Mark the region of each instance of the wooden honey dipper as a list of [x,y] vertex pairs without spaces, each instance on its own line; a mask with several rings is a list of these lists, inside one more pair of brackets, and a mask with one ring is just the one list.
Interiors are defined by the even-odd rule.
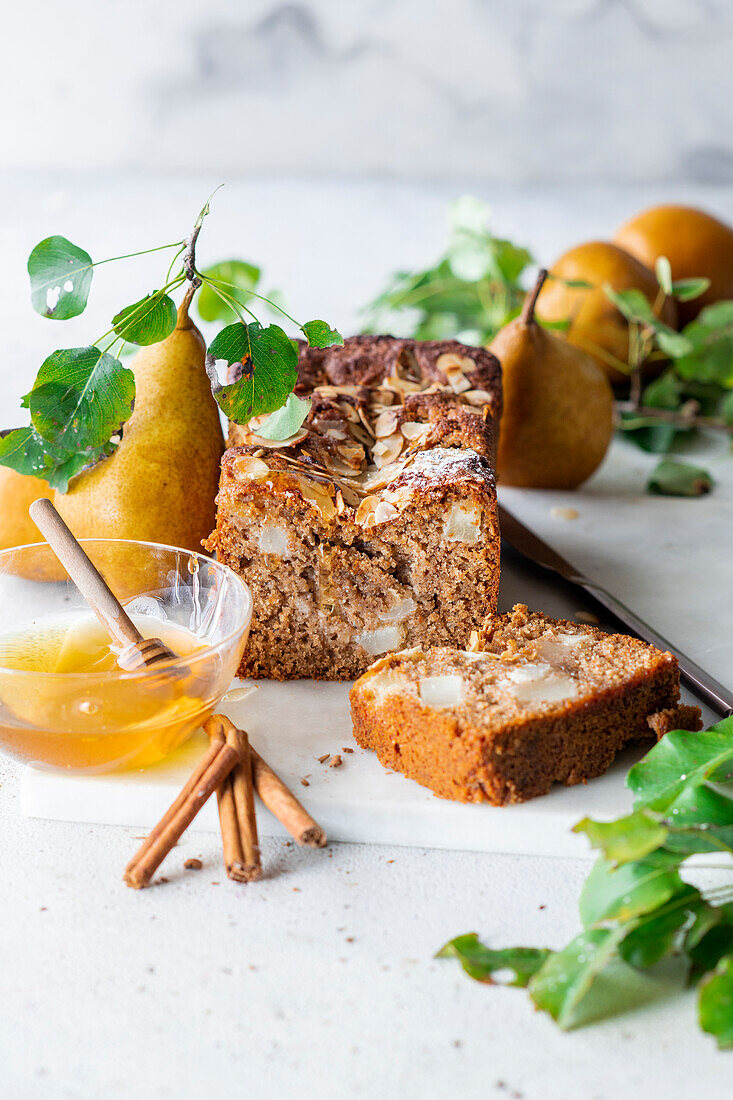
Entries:
[[[147,886],[154,873],[212,793],[217,790],[222,835],[228,876],[239,882],[252,882],[262,875],[253,797],[255,786],[261,798],[301,846],[323,847],[327,836],[264,760],[250,747],[246,733],[222,715],[212,715],[203,725],[210,738],[210,747],[171,806],[145,840],[125,870],[124,882],[137,889]],[[109,634],[122,648],[117,660],[124,671],[134,671],[177,656],[159,639],[144,638],[48,498],[39,498],[32,503],[28,512],[67,573]]]
[[48,498],[39,498],[30,505],[29,514],[73,582],[115,642],[122,647],[116,661],[124,671],[136,671],[165,660],[174,660],[176,656],[163,641],[157,638],[146,639],[140,632],[91,560]]

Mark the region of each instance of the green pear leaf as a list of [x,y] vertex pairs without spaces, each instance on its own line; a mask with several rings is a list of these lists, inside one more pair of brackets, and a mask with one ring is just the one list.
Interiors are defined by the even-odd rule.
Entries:
[[705,974],[714,969],[725,955],[733,953],[733,902],[715,906],[702,901],[696,912],[694,921],[685,934],[684,949],[691,962],[688,984],[693,985]]
[[232,307],[220,298],[213,289],[210,282],[221,281],[227,294],[241,304],[245,304],[251,301],[251,293],[258,285],[261,275],[261,269],[253,264],[239,260],[229,260],[220,262],[207,268],[201,273],[204,280],[196,299],[197,308],[200,316],[204,321],[232,320],[236,315]]
[[618,956],[618,946],[628,931],[628,925],[613,929],[599,929],[583,932],[560,951],[551,953],[529,982],[529,993],[536,1006],[550,1015],[563,1030],[574,1026],[579,1007],[598,977]]
[[616,867],[602,857],[596,862],[587,879],[580,897],[579,910],[584,927],[588,928],[610,920],[627,921],[650,912],[667,902],[684,887],[676,868],[679,857],[659,849],[642,858]]
[[[284,405],[297,380],[298,358],[296,347],[283,330],[273,323],[264,329],[257,321],[246,325],[240,322],[226,327],[214,338],[207,352],[206,365],[215,398],[226,415],[236,423],[244,424],[254,416],[273,412]],[[224,360],[230,367],[235,366],[239,377],[230,384],[223,385],[219,382],[216,367],[217,360]]]
[[632,288],[616,292],[607,282],[603,288],[606,295],[628,321],[646,325],[654,330],[657,343],[664,353],[674,358],[680,357],[692,351],[692,345],[688,338],[662,322],[655,313],[651,304],[641,290]]
[[322,320],[314,320],[306,322],[302,326],[302,330],[305,335],[310,347],[323,348],[334,345],[343,346],[344,340],[340,333],[336,330],[331,328],[328,323]]
[[671,288],[671,294],[679,301],[685,302],[693,300],[703,294],[709,289],[711,282],[709,278],[705,277],[696,277],[673,281]]
[[696,319],[685,327],[683,334],[690,346],[689,351],[675,362],[675,369],[683,380],[711,383],[726,388],[733,388],[733,301],[721,301],[703,309]]
[[296,434],[307,417],[312,404],[311,398],[302,399],[291,392],[282,408],[271,414],[265,422],[258,427],[257,434],[267,439],[274,440],[285,440]]
[[51,488],[66,493],[70,480],[85,468],[93,464],[103,457],[112,453],[116,445],[111,442],[100,448],[89,448],[70,453],[56,450],[31,426],[4,433],[0,441],[0,465],[5,465],[24,475],[33,476],[47,481]]
[[733,852],[733,799],[721,789],[709,785],[694,783],[686,786],[665,813],[670,830],[664,845],[668,850],[676,852],[682,858],[700,852]]
[[650,475],[647,482],[647,490],[653,494],[683,497],[698,497],[706,494],[711,491],[714,483],[710,475],[704,468],[670,459],[661,460]]
[[713,972],[701,985],[698,1003],[698,1010],[700,1025],[703,1030],[716,1038],[719,1048],[724,1050],[733,1049],[733,954],[729,954],[722,958]]
[[0,438],[0,464],[15,470],[21,474],[45,478],[45,468],[52,462],[47,456],[48,444],[31,426],[3,432]]
[[668,829],[658,816],[646,810],[641,810],[636,813],[607,823],[595,821],[586,817],[574,827],[573,832],[586,833],[592,847],[600,849],[607,860],[619,864],[642,858],[663,845],[668,835]]
[[517,947],[497,950],[490,949],[481,943],[476,933],[469,933],[455,938],[444,945],[436,954],[437,958],[457,957],[466,973],[477,981],[495,985],[494,973],[501,971],[511,971],[514,976],[511,980],[501,984],[519,987],[526,987],[530,979],[550,956],[551,952],[547,949]]
[[722,720],[706,730],[695,732],[679,730],[669,732],[628,773],[626,784],[634,795],[634,809],[646,808],[666,814],[686,789],[709,780],[718,783],[733,782],[733,716]]
[[660,286],[666,295],[671,296],[673,293],[673,284],[671,266],[669,259],[665,256],[659,256],[655,263],[655,275]]
[[667,903],[634,922],[634,926],[621,943],[619,949],[622,958],[631,965],[642,968],[654,965],[663,958],[676,953],[681,930],[704,903],[698,890],[692,886],[686,885]]
[[48,318],[64,320],[77,316],[85,309],[92,281],[93,263],[88,253],[62,236],[52,236],[37,244],[30,254],[27,265],[31,286],[31,303],[36,312]]
[[104,447],[112,436],[131,415],[135,391],[134,374],[115,358],[94,346],[54,351],[42,364],[33,388],[27,396],[33,427],[50,445],[53,452],[69,455],[75,452]]
[[175,304],[168,295],[159,291],[155,291],[136,303],[126,307],[113,318],[114,332],[128,342],[139,345],[150,345],[160,342],[173,332],[176,326],[177,312]]

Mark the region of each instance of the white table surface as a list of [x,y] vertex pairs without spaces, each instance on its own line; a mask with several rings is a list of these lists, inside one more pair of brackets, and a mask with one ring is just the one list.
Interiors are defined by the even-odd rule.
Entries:
[[[0,1095],[10,1098],[181,1098],[222,1095],[397,1098],[490,1097],[532,1100],[685,1100],[729,1097],[733,1064],[696,1027],[691,993],[667,997],[668,982],[658,978],[655,1001],[620,1017],[566,1035],[532,1009],[524,992],[478,985],[432,954],[447,938],[474,929],[492,944],[564,944],[578,929],[577,896],[587,868],[585,861],[337,844],[322,852],[300,851],[274,839],[263,842],[266,877],[244,890],[222,875],[216,836],[198,833],[185,839],[165,869],[169,882],[140,894],[123,888],[119,874],[137,842],[138,830],[22,819],[18,809],[18,766],[0,760],[3,902],[0,920]],[[706,459],[718,482],[714,495],[693,502],[647,497],[641,490],[652,459],[617,443],[601,472],[578,494],[507,492],[507,502],[561,551],[599,578],[724,681],[731,679],[729,546],[733,501],[733,464],[713,444]],[[349,333],[357,324],[354,307],[379,288],[387,270],[433,258],[442,241],[447,188],[307,181],[288,184],[268,180],[229,186],[217,197],[200,253],[204,262],[230,254],[267,262],[268,283],[284,286],[297,316],[324,316]],[[0,424],[22,424],[16,405],[42,357],[55,347],[90,342],[111,308],[160,281],[151,258],[99,269],[90,314],[63,327],[34,316],[28,306],[23,263],[32,244],[52,232],[64,233],[100,257],[182,235],[216,180],[23,178],[0,181],[0,245],[5,274],[0,313],[5,348],[0,376]],[[493,189],[496,231],[531,243],[544,262],[575,241],[606,234],[634,209],[659,197],[698,200],[731,218],[733,193],[693,191],[661,194],[652,188]],[[566,522],[549,514],[554,504],[572,504],[581,514]],[[201,872],[181,872],[183,860],[195,854],[205,861]],[[721,871],[698,870],[695,882],[720,883]]]

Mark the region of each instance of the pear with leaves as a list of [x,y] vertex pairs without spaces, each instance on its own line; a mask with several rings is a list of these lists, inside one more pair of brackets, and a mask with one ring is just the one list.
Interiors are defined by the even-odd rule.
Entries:
[[209,535],[215,524],[215,502],[223,443],[219,413],[205,369],[205,341],[187,313],[194,291],[189,288],[178,311],[176,327],[164,341],[140,348],[130,364],[135,378],[135,406],[118,447],[111,456],[73,479],[67,493],[55,492],[54,504],[78,537],[124,538],[163,543],[200,551],[201,541]]

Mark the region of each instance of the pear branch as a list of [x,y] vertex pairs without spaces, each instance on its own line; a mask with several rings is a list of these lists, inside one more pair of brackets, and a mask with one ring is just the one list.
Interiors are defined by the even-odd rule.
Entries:
[[543,268],[539,272],[535,285],[525,298],[520,317],[521,322],[526,325],[535,323],[534,313],[537,299],[548,274],[547,270]]
[[183,268],[185,276],[194,290],[198,289],[202,284],[201,278],[197,275],[195,264],[195,252],[197,240],[200,232],[202,223],[199,221],[194,228],[189,236],[186,240],[186,247],[183,258]]
[[647,407],[630,399],[626,401],[616,401],[616,406],[619,412],[633,414],[641,419],[662,422],[679,429],[697,428],[721,431],[728,434],[733,435],[733,423],[729,423],[722,419],[697,415],[701,406],[694,400],[688,401],[679,410],[672,410],[655,407]]

